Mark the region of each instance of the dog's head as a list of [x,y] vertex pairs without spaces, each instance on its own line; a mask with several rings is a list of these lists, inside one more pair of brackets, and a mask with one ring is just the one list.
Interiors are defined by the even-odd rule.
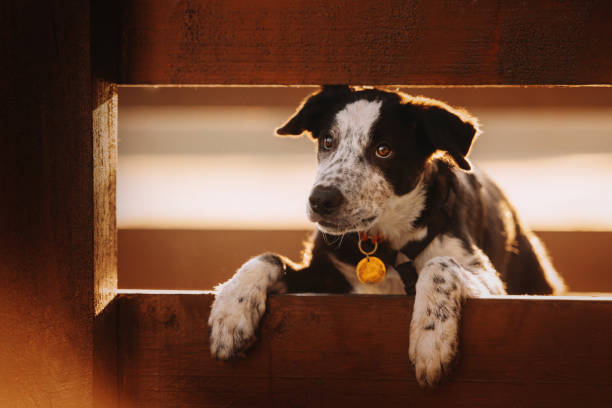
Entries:
[[318,173],[309,199],[308,216],[324,232],[335,234],[376,229],[386,222],[412,222],[423,209],[424,203],[421,181],[427,162],[437,152],[443,152],[453,164],[464,170],[470,170],[470,165],[466,158],[478,129],[473,118],[438,101],[377,89],[358,89],[346,86],[323,86],[319,91],[308,97],[287,123],[276,131],[278,135],[299,135],[307,131],[318,144]]

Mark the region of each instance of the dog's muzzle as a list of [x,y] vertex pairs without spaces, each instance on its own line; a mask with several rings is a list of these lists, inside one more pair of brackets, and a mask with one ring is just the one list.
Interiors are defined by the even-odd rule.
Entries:
[[315,213],[321,216],[326,216],[335,212],[343,203],[345,199],[340,190],[334,187],[320,186],[316,186],[311,193],[309,200],[310,207],[313,213]]

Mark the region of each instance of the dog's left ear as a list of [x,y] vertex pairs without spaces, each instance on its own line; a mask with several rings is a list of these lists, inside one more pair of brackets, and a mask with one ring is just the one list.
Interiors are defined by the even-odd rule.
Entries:
[[305,131],[309,132],[316,138],[317,129],[317,122],[339,99],[347,95],[351,92],[351,88],[346,85],[323,85],[321,89],[308,97],[302,104],[291,118],[281,127],[276,130],[276,134],[280,136],[289,135],[299,136]]
[[429,140],[435,150],[441,150],[447,152],[458,166],[465,171],[470,170],[471,166],[466,157],[470,150],[473,140],[480,132],[478,126],[477,120],[466,113],[455,110],[447,106],[441,104],[435,105],[423,106],[423,126]]

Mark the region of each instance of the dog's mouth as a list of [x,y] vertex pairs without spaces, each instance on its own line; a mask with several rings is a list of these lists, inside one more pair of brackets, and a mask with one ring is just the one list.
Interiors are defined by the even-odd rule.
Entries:
[[317,220],[318,228],[323,232],[330,234],[338,235],[353,232],[365,231],[371,228],[375,222],[378,217],[376,216],[370,216],[372,217],[367,217],[360,220],[356,223],[352,223],[332,222],[325,220]]

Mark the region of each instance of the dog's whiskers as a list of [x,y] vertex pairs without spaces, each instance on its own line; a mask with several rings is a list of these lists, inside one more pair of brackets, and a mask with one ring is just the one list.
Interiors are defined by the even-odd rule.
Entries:
[[326,243],[326,244],[330,246],[335,244],[340,238],[341,237],[333,236],[336,238],[332,239],[334,240],[330,239],[331,234],[327,234],[323,232],[322,231],[323,238]]
[[345,234],[342,234],[340,237],[340,243],[339,241],[338,247],[341,247]]

